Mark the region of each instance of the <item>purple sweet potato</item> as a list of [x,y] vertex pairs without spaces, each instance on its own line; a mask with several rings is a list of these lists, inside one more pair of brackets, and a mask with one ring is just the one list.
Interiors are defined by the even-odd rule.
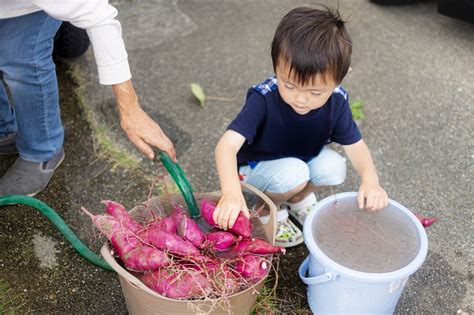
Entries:
[[164,252],[154,248],[142,244],[140,240],[133,231],[126,229],[122,223],[118,219],[107,214],[97,215],[92,214],[83,208],[82,210],[90,217],[95,225],[110,241],[116,253],[128,268],[139,271],[143,271],[154,270],[169,264],[170,260]]
[[[240,212],[232,228],[229,228],[229,231],[244,238],[251,238],[252,234],[252,226],[251,221]],[[216,207],[215,203],[202,198],[200,206],[201,210],[201,214],[206,221],[212,226],[217,226],[213,218],[213,214]]]
[[200,229],[198,225],[194,220],[187,216],[183,215],[180,223],[177,228],[177,234],[183,238],[183,239],[187,240],[191,243],[198,248],[201,248],[205,240],[205,237],[203,233]]
[[166,297],[178,299],[184,299],[199,298],[207,295],[212,289],[210,282],[199,272],[189,269],[181,269],[176,271],[171,269],[159,269],[159,270],[141,275],[139,276],[140,280],[153,290]]
[[240,236],[236,236],[231,233],[224,231],[217,231],[211,232],[206,234],[206,245],[212,250],[216,252],[220,252],[225,251],[229,249],[237,242],[241,240]]
[[232,250],[241,253],[248,253],[266,255],[268,254],[281,253],[285,254],[286,251],[285,248],[278,246],[274,246],[267,242],[261,239],[246,239],[239,242]]
[[178,225],[181,223],[182,219],[185,215],[184,210],[181,206],[177,205],[174,205],[172,211],[168,216],[159,218],[149,224],[148,227],[156,227],[166,231],[173,234],[176,234]]
[[236,234],[241,236],[245,239],[253,237],[252,236],[252,225],[250,220],[241,212],[240,212],[232,228],[229,228],[229,231]]
[[234,270],[240,274],[244,278],[256,282],[264,277],[267,273],[270,267],[270,263],[265,257],[256,255],[249,254],[242,257],[236,259],[234,266]]
[[146,245],[142,245],[124,254],[121,258],[125,265],[130,269],[137,271],[152,271],[165,266],[169,265],[171,262],[170,258],[162,251],[158,249]]
[[241,282],[234,272],[232,272],[230,268],[225,265],[221,265],[216,268],[209,269],[209,273],[212,280],[212,284],[215,290],[216,291],[222,294],[229,295],[237,292],[240,290]]
[[241,285],[240,276],[232,271],[225,263],[218,259],[212,259],[207,256],[202,256],[208,258],[198,263],[181,263],[181,266],[185,266],[186,268],[191,269],[202,272],[210,281],[214,289],[214,292],[219,292],[219,296],[232,294],[239,291]]
[[119,221],[125,228],[136,232],[142,229],[144,227],[140,223],[136,222],[129,214],[128,212],[122,204],[110,200],[101,201],[106,205],[106,213],[110,215],[119,220]]
[[136,236],[134,232],[124,227],[119,220],[115,218],[110,215],[106,214],[93,215],[84,208],[81,209],[92,219],[94,224],[111,242],[115,250],[119,257],[121,257],[126,253],[131,251],[140,245],[140,240]]
[[200,255],[200,251],[191,243],[188,241],[183,239],[177,235],[161,230],[157,228],[150,228],[140,234],[144,241],[149,243],[159,249],[170,252],[170,253],[188,257],[196,256]]
[[163,218],[159,218],[152,222],[147,226],[150,228],[157,228],[168,232],[172,234],[176,234],[177,230],[177,226],[174,219],[170,217],[165,217]]
[[437,217],[426,217],[418,213],[414,213],[417,218],[420,222],[425,228],[430,226],[435,222],[439,220]]
[[181,223],[182,217],[186,215],[184,209],[179,205],[173,205],[173,209],[169,217],[175,221],[176,226],[177,226]]

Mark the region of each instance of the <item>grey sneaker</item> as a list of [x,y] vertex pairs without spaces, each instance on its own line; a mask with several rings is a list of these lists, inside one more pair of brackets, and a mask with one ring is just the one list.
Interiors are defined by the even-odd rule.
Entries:
[[17,154],[18,152],[15,144],[16,142],[17,134],[15,133],[11,133],[13,134],[8,134],[7,136],[3,137],[0,138],[0,155],[6,155]]
[[65,155],[63,150],[61,147],[60,151],[47,162],[37,163],[23,160],[20,156],[6,172],[0,180],[0,196],[4,195],[15,194],[31,196],[34,196],[45,188],[49,182],[55,171],[64,159]]

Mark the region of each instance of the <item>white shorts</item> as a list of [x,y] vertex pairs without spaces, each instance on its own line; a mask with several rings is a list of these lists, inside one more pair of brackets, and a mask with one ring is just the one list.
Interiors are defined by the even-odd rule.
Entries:
[[332,149],[324,147],[318,155],[309,161],[305,162],[297,158],[292,157],[266,161],[260,161],[253,170],[250,166],[243,166],[239,168],[239,173],[244,182],[248,183],[263,191],[267,191],[271,193],[285,193],[295,188],[302,183],[310,181],[314,184],[319,186],[332,185],[337,185],[344,182],[346,175],[346,159]]

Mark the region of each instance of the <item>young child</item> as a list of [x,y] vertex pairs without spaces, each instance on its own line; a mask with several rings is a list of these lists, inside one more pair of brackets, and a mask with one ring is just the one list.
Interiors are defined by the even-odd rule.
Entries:
[[326,146],[331,142],[340,143],[361,178],[358,199],[358,207],[376,211],[387,206],[389,197],[381,186],[369,151],[352,117],[347,92],[339,85],[349,70],[352,48],[351,40],[338,13],[328,9],[296,8],[285,15],[279,23],[274,36],[271,49],[274,70],[276,75],[249,89],[243,109],[231,123],[215,148],[217,170],[219,175],[222,195],[213,217],[220,227],[225,229],[233,225],[240,211],[248,216],[249,212],[241,190],[239,178],[263,191],[276,203],[288,207],[278,212],[278,227],[276,240],[278,245],[288,247],[300,244],[303,240],[301,230],[287,218],[290,214],[303,225],[305,217],[317,201],[314,192],[316,186],[342,184],[346,175],[345,158]]

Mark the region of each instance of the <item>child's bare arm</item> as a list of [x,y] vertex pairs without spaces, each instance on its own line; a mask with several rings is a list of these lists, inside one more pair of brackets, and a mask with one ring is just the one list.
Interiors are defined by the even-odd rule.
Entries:
[[365,207],[368,210],[379,210],[385,208],[388,204],[388,196],[384,189],[380,186],[378,176],[369,150],[363,139],[351,145],[347,145],[343,146],[348,157],[356,169],[361,178],[361,185],[359,189],[358,200],[358,204],[361,209]]
[[222,196],[213,215],[214,221],[223,229],[227,229],[227,227],[232,227],[241,210],[249,218],[249,212],[243,196],[237,170],[237,153],[245,141],[245,137],[234,131],[228,129],[224,134],[219,141],[216,147],[215,152],[216,166],[220,182]]

